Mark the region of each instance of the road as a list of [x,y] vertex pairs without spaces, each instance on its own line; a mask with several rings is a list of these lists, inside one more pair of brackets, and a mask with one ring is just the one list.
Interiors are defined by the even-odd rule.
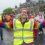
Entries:
[[3,40],[2,42],[0,38],[0,45],[13,45],[13,32],[8,31],[4,29],[3,30]]

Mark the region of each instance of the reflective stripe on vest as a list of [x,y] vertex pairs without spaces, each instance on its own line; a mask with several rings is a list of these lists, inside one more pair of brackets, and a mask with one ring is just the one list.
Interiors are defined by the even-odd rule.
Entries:
[[[23,37],[23,39],[32,39],[34,37]],[[14,37],[14,39],[22,39],[22,37]]]

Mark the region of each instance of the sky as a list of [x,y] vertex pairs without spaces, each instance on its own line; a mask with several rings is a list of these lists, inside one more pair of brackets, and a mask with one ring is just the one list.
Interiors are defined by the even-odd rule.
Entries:
[[[10,7],[14,8],[16,4],[18,7],[20,3],[23,3],[27,1],[25,0],[0,0],[0,13],[2,13],[4,9],[5,9],[9,7]],[[32,0],[34,1],[36,0]]]

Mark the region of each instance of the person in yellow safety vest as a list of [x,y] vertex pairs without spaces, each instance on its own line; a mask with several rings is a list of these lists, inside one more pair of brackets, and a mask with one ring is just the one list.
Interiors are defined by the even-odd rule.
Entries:
[[29,20],[28,17],[28,12],[27,14],[28,10],[27,8],[21,8],[21,14],[19,18],[20,19],[14,19],[13,22],[14,34],[14,38],[13,45],[34,45],[34,41],[33,34],[33,29],[34,23]]
[[3,23],[2,19],[2,15],[0,15],[0,32],[1,40],[3,40],[3,34],[2,23]]

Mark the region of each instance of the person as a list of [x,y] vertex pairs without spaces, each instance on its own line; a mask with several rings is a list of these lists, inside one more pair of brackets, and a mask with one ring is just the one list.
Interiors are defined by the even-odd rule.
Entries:
[[[20,19],[14,19],[13,22],[14,36],[13,45],[34,45],[34,41],[33,34],[33,29],[34,23],[29,20],[28,18],[29,12],[27,8],[21,8],[20,11],[21,12],[19,18]],[[33,25],[32,26],[32,24],[33,24]]]
[[12,31],[13,25],[13,19],[11,15],[5,15],[4,19],[5,27],[8,31]]
[[39,21],[40,17],[38,13],[36,15],[35,13],[34,24],[34,31],[33,29],[34,33],[34,37],[35,45],[39,45],[40,44],[39,41],[39,33],[38,35],[39,31],[40,23]]
[[39,17],[38,12],[36,15],[35,13],[34,24],[34,37],[37,38],[37,35],[39,31],[38,24],[39,26]]
[[43,32],[43,41],[42,39],[44,45],[45,43],[45,39],[44,41],[45,37],[45,17],[44,15],[44,19],[42,23],[41,22],[42,27],[41,28]]
[[[38,41],[38,45],[39,44],[42,44],[43,40],[43,32],[42,27],[42,23],[44,19],[42,15],[43,14],[38,13],[38,14],[35,18],[36,21],[37,19],[39,23],[38,24],[38,28],[36,29],[37,31],[36,32],[38,33],[35,33]],[[36,23],[35,22],[35,24],[36,24]],[[42,38],[41,39],[41,37],[42,37]],[[41,42],[42,43],[40,43],[40,42]]]
[[2,15],[0,15],[0,32],[1,40],[3,40],[3,34],[2,23]]

